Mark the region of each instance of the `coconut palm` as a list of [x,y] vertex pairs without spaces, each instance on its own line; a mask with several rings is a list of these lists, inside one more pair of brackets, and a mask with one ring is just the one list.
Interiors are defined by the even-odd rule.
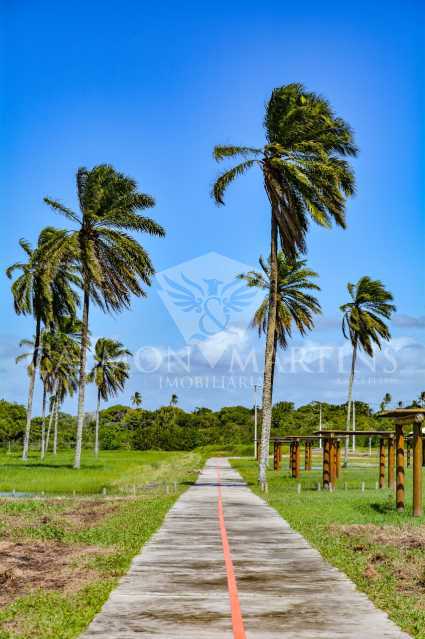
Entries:
[[385,409],[389,403],[390,404],[392,400],[391,394],[387,392],[385,394],[381,403],[380,406],[381,411],[385,410]]
[[[346,426],[347,431],[349,431],[352,400],[352,394],[357,354],[360,349],[372,358],[374,353],[373,346],[381,348],[381,340],[389,340],[391,336],[389,329],[384,320],[389,319],[396,308],[392,303],[393,297],[380,280],[374,280],[367,276],[363,276],[357,283],[348,283],[347,287],[351,300],[339,307],[343,314],[342,327],[344,337],[350,340],[352,347],[352,361],[349,379]],[[344,463],[348,464],[348,436],[346,436]]]
[[216,146],[213,155],[217,161],[240,157],[240,162],[220,175],[213,186],[213,196],[217,204],[224,204],[224,195],[227,188],[236,178],[255,166],[261,170],[264,186],[271,208],[270,289],[265,356],[262,408],[262,439],[259,474],[260,483],[265,486],[271,422],[274,339],[276,323],[278,274],[277,265],[278,240],[287,259],[292,259],[306,250],[306,235],[310,218],[321,226],[330,227],[333,222],[345,228],[345,200],[354,190],[354,175],[344,156],[353,156],[357,153],[350,127],[340,118],[336,116],[325,99],[311,92],[307,92],[301,84],[291,84],[274,90],[267,105],[264,123],[267,144],[260,148],[241,146]]
[[419,396],[419,400],[420,404],[422,407],[425,406],[425,391],[422,391]]
[[50,414],[44,449],[41,457],[48,451],[51,429],[54,420],[54,453],[57,443],[57,423],[59,407],[67,394],[73,395],[75,389],[77,370],[80,352],[81,323],[73,318],[62,318],[52,330],[44,334],[43,347],[43,356],[47,359],[46,368],[45,385],[50,395]]
[[170,406],[176,406],[178,403],[178,397],[177,395],[173,393],[170,399]]
[[74,468],[80,468],[83,429],[89,321],[89,308],[92,301],[105,311],[119,311],[130,306],[131,295],[146,296],[143,285],[149,286],[154,272],[154,268],[147,252],[129,233],[134,231],[145,232],[151,235],[163,237],[165,233],[162,227],[153,220],[138,214],[139,210],[155,206],[151,196],[138,192],[136,182],[108,165],[99,165],[90,170],[83,168],[78,169],[76,178],[79,212],[75,212],[57,201],[45,197],[45,202],[76,225],[76,229],[68,232],[62,241],[53,241],[50,246],[50,255],[53,263],[60,262],[63,256],[75,252],[81,273],[83,292],[82,334],[79,372],[77,429]]
[[131,402],[137,409],[142,403],[142,397],[140,393],[141,392],[136,391],[132,396],[131,398]]
[[35,249],[25,240],[21,239],[19,243],[27,258],[27,262],[16,262],[6,270],[7,277],[11,280],[16,270],[20,273],[11,286],[15,312],[19,315],[33,315],[36,323],[32,361],[29,368],[29,384],[27,406],[26,424],[23,447],[22,460],[28,460],[34,391],[37,371],[41,354],[41,337],[43,325],[48,326],[54,319],[64,315],[74,315],[80,300],[72,285],[79,286],[79,279],[77,275],[69,252],[64,251],[61,261],[55,264],[46,258],[46,248],[50,243],[64,238],[64,233],[49,226],[41,232]]
[[94,453],[98,457],[99,449],[99,416],[101,399],[107,401],[110,397],[118,394],[118,392],[123,390],[125,383],[129,376],[129,366],[127,362],[123,361],[123,358],[131,355],[131,352],[124,348],[122,344],[118,341],[106,338],[99,338],[96,343],[95,347],[94,356],[95,363],[91,371],[88,376],[88,380],[95,383],[97,387],[97,398]]
[[[45,380],[45,367],[44,369],[45,359],[40,355],[38,359],[39,363],[40,377],[42,381],[43,388],[42,399],[42,412],[41,435],[41,440],[40,445],[41,455],[42,457],[45,443],[45,433],[46,411],[48,389]],[[19,347],[27,347],[30,349],[17,356],[15,360],[16,364],[27,360],[31,361],[27,368],[29,378],[31,378],[33,368],[32,364],[34,355],[35,343],[35,339],[32,340],[24,339],[19,342]],[[43,332],[40,339],[41,344],[43,344]],[[40,353],[43,353],[43,346],[40,346]]]
[[[286,350],[288,344],[288,340],[292,335],[293,325],[297,328],[301,335],[305,335],[307,331],[313,328],[313,314],[321,313],[321,308],[317,299],[305,291],[317,291],[321,288],[312,281],[318,274],[306,266],[306,261],[298,259],[291,261],[287,259],[283,253],[279,252],[277,256],[277,266],[278,278],[276,302],[276,316],[271,383],[273,389],[274,374],[277,345]],[[259,262],[262,271],[252,271],[238,276],[250,287],[258,288],[266,292],[264,299],[255,313],[251,323],[253,327],[257,328],[259,335],[267,333],[269,306],[269,301],[271,286],[271,269],[270,260],[266,263],[261,256]]]

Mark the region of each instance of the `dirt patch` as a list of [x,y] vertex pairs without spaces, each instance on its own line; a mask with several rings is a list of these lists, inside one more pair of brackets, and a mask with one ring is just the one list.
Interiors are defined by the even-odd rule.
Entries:
[[73,546],[54,541],[43,542],[35,541],[30,543],[6,541],[0,541],[0,606],[4,606],[18,597],[40,588],[64,592],[71,592],[79,590],[82,586],[95,578],[98,573],[93,569],[86,566],[88,559],[105,554],[105,550],[94,546]]
[[66,511],[61,515],[66,523],[73,529],[86,529],[95,525],[105,518],[113,514],[121,507],[121,501],[106,501],[94,500],[88,501],[84,500],[79,502],[72,510]]
[[[390,546],[402,549],[421,549],[425,550],[425,525],[417,526],[412,526],[407,524],[402,526],[379,526],[370,524],[364,525],[332,526],[332,531],[343,534],[349,538],[359,538],[367,544],[375,544],[383,546]],[[365,548],[364,544],[359,543],[357,549],[360,551]]]
[[383,577],[394,579],[396,590],[402,594],[411,595],[422,599],[425,592],[425,525],[415,526],[407,524],[400,526],[379,526],[371,524],[365,525],[353,525],[339,526],[335,525],[331,527],[332,533],[343,535],[349,547],[355,552],[364,556],[367,563],[363,575],[368,581],[376,581]]

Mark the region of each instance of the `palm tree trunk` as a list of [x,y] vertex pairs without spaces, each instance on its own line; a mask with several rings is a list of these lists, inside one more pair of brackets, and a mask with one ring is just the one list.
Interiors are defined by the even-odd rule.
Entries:
[[55,403],[55,408],[54,425],[54,429],[53,450],[53,454],[56,455],[57,453],[58,431],[58,425],[59,405],[59,401],[58,399]]
[[38,367],[40,356],[39,349],[40,351],[41,331],[41,321],[39,317],[37,317],[36,324],[36,330],[31,374],[28,393],[27,412],[26,425],[24,438],[22,458],[24,461],[28,460],[31,425],[33,400],[36,376],[36,374]]
[[45,429],[46,407],[46,402],[47,394],[46,387],[43,383],[43,390],[42,411],[42,415],[41,438],[41,459],[45,458],[44,457],[45,443]]
[[277,227],[275,217],[272,211],[271,232],[270,271],[270,289],[265,357],[262,402],[262,421],[261,444],[259,471],[259,479],[260,485],[264,488],[266,485],[266,470],[268,461],[272,411],[273,374],[274,372],[275,350],[276,317],[278,276],[277,269]]
[[84,291],[81,342],[79,378],[78,391],[78,409],[77,426],[74,468],[79,470],[81,462],[82,439],[83,435],[84,417],[85,394],[86,378],[86,366],[88,342],[89,299],[89,293],[87,284]]
[[47,432],[45,446],[45,452],[47,453],[48,451],[49,443],[51,428],[53,421],[55,411],[56,403],[56,398],[53,403],[49,419],[48,429]]
[[351,417],[352,395],[353,385],[355,373],[355,369],[357,352],[357,342],[353,343],[352,361],[351,370],[349,379],[347,408],[346,427],[347,434],[345,438],[344,457],[344,466],[347,467],[348,463],[349,437],[350,425]]
[[100,401],[101,397],[100,396],[100,390],[98,390],[98,394],[96,412],[95,434],[95,440],[94,453],[96,457],[98,457],[99,451],[99,421]]

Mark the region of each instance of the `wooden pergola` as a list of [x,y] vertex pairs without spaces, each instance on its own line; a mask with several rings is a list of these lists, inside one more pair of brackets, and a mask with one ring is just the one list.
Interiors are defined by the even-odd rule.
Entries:
[[323,440],[323,487],[328,489],[330,484],[335,487],[334,477],[338,478],[339,472],[339,463],[335,473],[332,468],[333,458],[332,452],[336,446],[339,449],[341,445],[341,440],[348,436],[362,435],[368,437],[379,437],[379,488],[384,488],[385,482],[385,444],[387,441],[388,453],[388,486],[393,488],[395,473],[395,450],[394,445],[395,437],[395,433],[386,431],[376,430],[352,430],[347,434],[347,430],[324,430],[315,432],[321,433]]
[[385,460],[386,456],[385,447],[387,441],[388,457],[388,486],[393,488],[395,480],[395,433],[386,431],[351,431],[347,434],[347,430],[324,430],[315,432],[321,433],[323,440],[323,487],[328,489],[331,484],[334,489],[335,485],[334,478],[338,478],[339,472],[339,466],[334,473],[332,466],[333,462],[333,456],[332,452],[336,445],[339,450],[341,440],[348,436],[359,435],[372,437],[373,436],[378,436],[380,441],[379,462],[379,488],[384,488],[385,482]]
[[312,453],[313,443],[319,440],[319,437],[313,436],[288,435],[282,438],[276,438],[272,439],[274,448],[273,453],[273,467],[275,471],[280,470],[282,458],[282,444],[289,444],[289,467],[293,478],[299,478],[300,476],[301,443],[305,445],[304,464],[304,469],[307,471],[312,470]]
[[383,411],[377,415],[381,418],[389,418],[394,419],[395,427],[396,465],[396,505],[398,512],[403,512],[405,507],[405,466],[404,459],[405,455],[404,448],[405,441],[404,426],[413,426],[412,440],[413,456],[413,516],[418,517],[423,515],[422,479],[423,451],[423,437],[422,426],[425,416],[425,408],[400,408],[392,410]]

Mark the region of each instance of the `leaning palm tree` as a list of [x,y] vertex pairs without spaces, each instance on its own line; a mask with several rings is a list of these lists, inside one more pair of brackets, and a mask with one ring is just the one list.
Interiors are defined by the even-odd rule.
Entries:
[[170,406],[176,406],[178,403],[178,398],[177,394],[173,393],[170,399]]
[[[291,336],[293,325],[297,328],[301,335],[305,335],[307,331],[313,328],[313,314],[321,314],[321,307],[316,297],[306,291],[319,291],[320,287],[311,280],[319,275],[306,266],[306,261],[298,259],[291,261],[287,259],[283,253],[279,252],[277,256],[277,268],[278,276],[276,302],[276,315],[271,382],[273,388],[275,365],[277,346],[286,349],[288,345],[288,340]],[[269,300],[271,292],[271,269],[270,260],[266,263],[261,256],[259,262],[262,271],[252,271],[238,276],[250,287],[258,288],[266,292],[265,297],[255,313],[251,325],[258,329],[259,335],[267,333],[269,306]]]
[[[346,427],[347,433],[350,429],[351,415],[352,395],[357,355],[359,349],[363,350],[368,356],[373,357],[374,351],[374,345],[380,349],[382,339],[389,341],[391,336],[389,329],[383,319],[389,319],[396,308],[392,303],[393,297],[380,280],[374,280],[367,276],[363,276],[357,283],[348,283],[347,287],[351,300],[339,308],[343,312],[342,328],[344,337],[350,340],[352,347],[352,361],[349,379],[347,408]],[[344,465],[348,464],[348,435],[345,444]]]
[[350,128],[345,121],[335,115],[327,101],[314,93],[307,92],[301,84],[292,84],[274,89],[267,105],[264,123],[267,144],[260,148],[241,146],[217,146],[214,150],[214,157],[218,161],[239,157],[241,162],[221,174],[213,186],[213,196],[217,204],[224,204],[224,193],[231,182],[254,166],[261,170],[264,186],[271,208],[270,278],[271,283],[267,321],[262,408],[262,438],[259,474],[260,484],[265,486],[271,422],[274,339],[277,316],[277,297],[278,275],[277,264],[278,240],[287,259],[293,259],[306,248],[306,235],[310,219],[322,226],[329,227],[334,223],[345,228],[345,207],[346,197],[354,193],[354,177],[350,166],[343,156],[354,156],[357,152]]
[[27,241],[22,239],[18,242],[28,258],[26,262],[16,262],[6,270],[7,277],[11,280],[16,270],[20,273],[11,286],[15,312],[19,315],[33,315],[36,324],[32,359],[29,369],[29,384],[26,417],[26,424],[23,447],[22,460],[28,460],[34,391],[37,372],[41,354],[41,337],[43,325],[47,326],[53,319],[65,315],[73,315],[79,302],[79,298],[72,286],[80,284],[68,252],[63,254],[63,258],[57,265],[46,259],[46,247],[53,241],[58,241],[65,236],[63,232],[47,226],[39,235],[37,246],[34,250]]
[[141,392],[136,391],[132,396],[131,398],[131,402],[137,409],[142,403],[142,397],[140,393]]
[[124,348],[122,344],[118,341],[106,338],[99,338],[96,343],[95,347],[94,356],[95,363],[93,368],[89,374],[88,380],[95,383],[97,387],[97,399],[95,429],[95,443],[94,450],[95,456],[98,456],[99,450],[99,416],[101,399],[107,401],[111,396],[115,396],[118,392],[123,390],[125,383],[129,376],[129,364],[122,359],[126,356],[130,356],[131,352]]
[[51,242],[50,255],[53,263],[61,262],[63,255],[75,253],[81,273],[83,292],[82,333],[79,373],[77,429],[74,468],[80,468],[84,415],[85,393],[89,322],[89,308],[92,301],[105,311],[119,311],[130,306],[130,295],[145,296],[142,285],[150,285],[154,270],[147,251],[128,233],[138,231],[161,237],[165,235],[163,228],[152,219],[140,215],[137,211],[155,206],[151,196],[138,192],[136,182],[108,165],[99,165],[90,170],[83,168],[78,169],[76,177],[77,190],[80,212],[75,212],[57,201],[45,197],[45,202],[78,226],[75,230],[69,231],[63,241]]
[[425,391],[422,391],[419,396],[419,400],[420,404],[422,407],[425,406]]

